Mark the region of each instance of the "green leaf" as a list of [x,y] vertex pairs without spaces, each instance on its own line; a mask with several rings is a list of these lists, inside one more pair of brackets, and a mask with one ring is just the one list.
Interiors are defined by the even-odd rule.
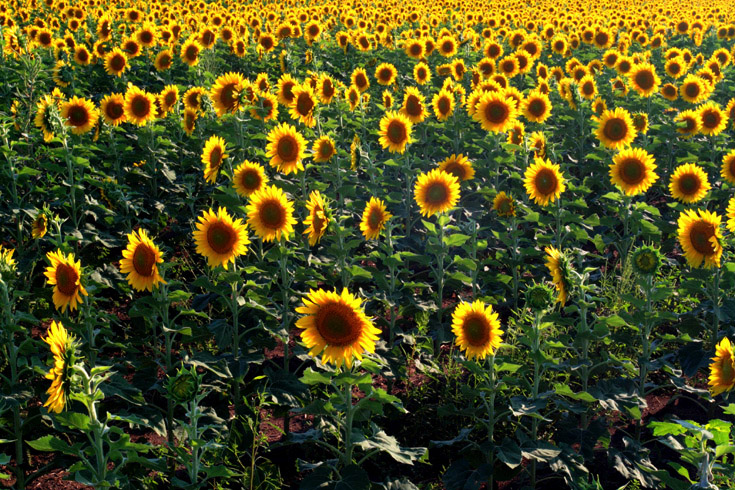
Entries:
[[512,469],[518,467],[522,461],[522,454],[521,449],[516,442],[507,437],[505,437],[502,444],[496,447],[496,453],[499,460],[503,462]]
[[653,428],[653,435],[657,437],[670,435],[675,436],[685,433],[688,430],[679,424],[671,422],[663,422],[653,421],[648,424],[649,427]]
[[460,246],[464,245],[470,238],[470,236],[462,234],[456,233],[458,234],[453,234],[449,236],[444,236],[444,242],[447,247]]
[[371,486],[371,483],[367,472],[355,464],[352,464],[341,470],[341,478],[337,483],[334,490],[369,490]]
[[85,431],[89,429],[90,419],[87,415],[75,412],[66,411],[56,415],[55,419],[63,425],[70,428]]
[[301,382],[307,385],[326,384],[330,384],[332,379],[331,377],[323,373],[315,371],[311,368],[307,368],[304,372],[303,376],[300,379]]
[[49,452],[58,451],[69,454],[72,447],[62,440],[52,435],[47,435],[33,441],[28,441],[27,444],[35,450]]
[[590,403],[597,401],[597,399],[586,391],[582,391],[577,393],[573,392],[569,386],[565,384],[555,384],[554,387],[558,395],[566,396],[573,399]]
[[373,423],[372,426],[373,433],[369,439],[361,438],[356,439],[356,445],[364,450],[377,449],[387,453],[395,460],[400,463],[411,465],[426,454],[427,449],[422,447],[409,448],[401,447],[393,436],[389,435]]

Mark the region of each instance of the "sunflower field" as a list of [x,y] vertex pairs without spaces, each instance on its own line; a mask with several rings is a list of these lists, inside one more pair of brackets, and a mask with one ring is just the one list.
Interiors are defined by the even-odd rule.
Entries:
[[735,489],[735,4],[731,0],[401,1],[307,0],[4,0],[0,13],[0,487],[22,489],[352,489]]

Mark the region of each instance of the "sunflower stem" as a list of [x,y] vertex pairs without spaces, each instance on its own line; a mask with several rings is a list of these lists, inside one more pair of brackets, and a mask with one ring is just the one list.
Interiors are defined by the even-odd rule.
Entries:
[[93,366],[96,361],[96,354],[97,352],[95,339],[94,324],[92,317],[91,307],[90,303],[89,296],[83,296],[84,322],[86,328],[87,338],[87,345],[90,362]]
[[[534,361],[534,368],[532,390],[532,399],[534,403],[538,397],[539,387],[541,375],[541,367],[539,361],[541,336],[540,331],[541,316],[542,312],[537,311],[534,316],[533,329],[533,346],[532,346]],[[534,417],[532,421],[531,438],[532,441],[538,442],[538,419]],[[536,460],[531,460],[531,487],[536,488]]]
[[353,447],[352,438],[351,439],[354,414],[355,410],[352,401],[352,382],[344,384],[344,390],[342,394],[343,401],[345,405],[345,417],[343,426],[344,432],[344,451],[341,457],[342,463],[345,467],[351,464],[352,460]]
[[437,337],[436,352],[439,352],[441,344],[444,339],[444,331],[442,322],[443,310],[444,272],[445,274],[444,259],[447,252],[444,239],[445,235],[445,216],[447,221],[449,220],[448,215],[438,214],[437,224],[439,229],[438,236],[439,241],[436,256],[437,267],[436,271],[437,287],[438,328]]
[[720,310],[720,289],[721,267],[718,266],[715,272],[713,281],[711,283],[711,298],[713,306],[713,318],[710,335],[710,341],[713,351],[715,350],[719,334]]
[[[232,316],[233,327],[232,352],[235,376],[233,378],[233,401],[235,409],[235,415],[240,413],[242,405],[242,398],[240,392],[240,384],[241,378],[239,352],[240,337],[239,330],[239,311],[238,296],[239,290],[238,285],[238,281],[233,281],[231,286],[232,290],[230,301]],[[237,259],[233,259],[233,273],[237,273]]]
[[[650,338],[652,327],[651,316],[652,318],[652,301],[651,294],[653,290],[652,278],[652,274],[646,274],[645,280],[644,291],[646,302],[646,307],[644,319],[642,327],[640,331],[641,335],[642,353],[639,362],[639,397],[645,400],[646,388],[646,383],[648,364],[650,361],[651,352],[650,347]],[[641,419],[636,427],[635,435],[636,441],[640,442],[642,427],[642,421]]]
[[487,368],[488,375],[485,379],[487,388],[490,394],[490,401],[486,403],[483,395],[483,402],[485,402],[488,418],[487,424],[488,440],[490,447],[487,453],[487,461],[491,470],[488,482],[488,488],[493,489],[495,454],[494,436],[495,416],[495,411],[494,407],[495,401],[496,391],[494,371],[495,367],[495,354],[488,355]]

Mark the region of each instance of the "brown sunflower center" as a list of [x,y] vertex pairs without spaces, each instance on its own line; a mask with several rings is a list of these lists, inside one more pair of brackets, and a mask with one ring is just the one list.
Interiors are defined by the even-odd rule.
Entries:
[[642,70],[637,72],[634,79],[637,85],[641,89],[645,91],[652,89],[655,83],[655,79],[653,73],[649,70]]
[[696,194],[700,190],[701,186],[701,182],[698,176],[691,174],[684,174],[678,181],[679,191],[686,196]]
[[558,187],[558,179],[554,172],[550,169],[544,168],[537,173],[534,181],[536,189],[541,195],[551,195],[555,193]]
[[149,99],[143,95],[137,94],[132,100],[130,105],[131,111],[135,117],[140,118],[145,118],[150,114],[151,110],[151,104]]
[[368,216],[367,223],[370,229],[375,230],[379,228],[381,224],[383,218],[383,214],[381,210],[377,208],[373,208]]
[[700,220],[694,223],[691,228],[689,234],[690,241],[694,249],[701,254],[706,255],[712,255],[715,251],[710,239],[715,236],[715,229],[713,225],[705,221]]
[[260,220],[265,227],[274,230],[279,230],[283,228],[286,222],[286,214],[285,210],[279,201],[275,200],[271,200],[263,203],[260,207],[259,212]]
[[733,360],[728,356],[726,356],[721,359],[719,363],[720,367],[720,384],[724,384],[729,385],[735,383],[735,368],[733,365]]
[[237,100],[234,96],[235,90],[235,83],[228,83],[221,89],[219,100],[222,105],[227,109],[231,109],[236,105]]
[[250,190],[255,190],[260,188],[262,180],[259,174],[256,170],[249,170],[242,173],[241,178],[241,184],[245,189]]
[[729,171],[731,178],[734,177],[735,177],[735,157],[734,157],[730,159],[731,160],[727,163],[727,167]]
[[404,143],[407,137],[407,133],[405,125],[400,121],[394,120],[389,123],[386,133],[388,138],[391,143],[396,144],[400,144]]
[[422,49],[420,45],[421,44],[415,43],[410,46],[409,50],[412,56],[420,56],[421,54]]
[[263,48],[267,50],[269,50],[273,48],[273,40],[269,37],[263,37],[265,38],[261,38],[260,43]]
[[312,227],[315,234],[319,235],[323,230],[325,228],[326,220],[323,209],[317,205],[314,210],[312,216]]
[[379,71],[378,77],[381,81],[386,82],[390,81],[392,78],[392,71],[388,68],[384,68]]
[[486,318],[482,314],[473,313],[464,318],[462,327],[463,333],[465,338],[469,344],[475,347],[485,346],[490,341],[490,326]]
[[189,45],[185,50],[184,55],[185,59],[190,60],[188,61],[193,61],[197,59],[199,52],[199,48],[195,45]]
[[703,112],[702,116],[703,126],[709,129],[715,129],[719,125],[721,120],[720,116],[717,112],[708,110]]
[[322,84],[321,91],[322,95],[326,98],[331,98],[334,94],[334,87],[330,79],[325,79]]
[[301,93],[298,97],[296,104],[296,109],[298,113],[302,116],[308,116],[314,108],[314,102],[309,93]]
[[426,79],[427,75],[427,74],[426,70],[422,67],[417,70],[417,77],[419,81]]
[[286,162],[290,162],[296,160],[298,151],[297,144],[294,138],[289,135],[287,135],[280,138],[277,145],[277,152],[278,156],[282,161]]
[[207,230],[207,241],[210,248],[215,252],[219,254],[226,254],[231,252],[234,247],[237,240],[237,233],[231,226],[221,221],[216,221],[209,226]]
[[697,127],[695,117],[691,117],[687,117],[682,120],[686,123],[686,128],[684,128],[683,132],[687,133],[691,133],[696,131]]
[[166,54],[162,54],[159,59],[159,65],[164,68],[170,66],[172,59],[170,55]]
[[448,164],[443,170],[451,174],[452,174],[461,180],[464,180],[467,173],[465,167],[458,162],[455,161]]
[[140,41],[145,44],[151,44],[153,41],[153,34],[149,31],[142,31],[140,35]]
[[626,184],[633,185],[640,183],[644,179],[645,173],[645,169],[643,164],[640,160],[633,158],[624,160],[621,164],[620,177]]
[[77,292],[78,286],[79,274],[75,268],[66,264],[59,264],[56,269],[56,281],[58,290],[63,294],[67,296],[72,296]]
[[417,117],[421,115],[422,111],[421,103],[418,98],[414,95],[410,95],[406,101],[406,111],[409,115],[413,117]]
[[628,127],[626,123],[623,119],[615,117],[608,120],[605,125],[603,131],[606,138],[614,142],[620,141],[624,139],[628,132]]
[[438,99],[437,105],[439,112],[443,115],[448,114],[451,109],[451,104],[449,100],[446,96],[444,96]]
[[110,119],[114,120],[118,119],[124,115],[124,109],[122,104],[114,101],[110,101],[106,106],[105,110],[106,114]]
[[593,83],[589,81],[586,81],[582,86],[582,93],[587,96],[593,95],[595,87]]
[[148,245],[142,244],[138,244],[132,256],[132,263],[135,270],[138,274],[145,277],[149,277],[153,275],[156,261],[156,254]]
[[221,147],[217,146],[211,150],[210,155],[209,161],[212,168],[218,168],[222,162],[222,158],[223,152]]
[[169,107],[173,106],[176,101],[176,94],[172,91],[165,93],[164,100],[165,104]]
[[698,96],[700,92],[700,88],[698,84],[696,83],[689,83],[685,85],[684,90],[686,95],[691,98],[694,98]]
[[529,103],[528,108],[529,112],[535,117],[540,117],[544,114],[546,107],[544,101],[540,99],[534,99]]
[[326,141],[324,141],[320,144],[318,152],[321,158],[327,158],[331,157],[333,152],[333,148],[330,142]]
[[486,105],[485,112],[486,117],[491,123],[498,124],[505,122],[508,118],[509,112],[507,105],[501,101],[493,101]]
[[316,314],[315,323],[317,330],[324,340],[331,346],[345,346],[350,345],[360,338],[362,331],[362,324],[353,309],[346,304],[331,302],[321,306]]
[[425,201],[430,205],[435,206],[439,206],[443,205],[448,201],[449,197],[449,190],[447,186],[444,182],[433,182],[427,187],[425,194]]
[[367,80],[364,74],[360,73],[358,73],[355,78],[355,86],[359,88],[360,89],[362,89],[367,86]]
[[500,200],[497,206],[497,210],[498,210],[500,214],[506,214],[511,213],[513,209],[512,204],[513,204],[512,200],[508,199],[503,199],[501,200]]
[[80,61],[84,63],[88,61],[89,59],[89,53],[85,50],[80,50],[77,52],[77,56]]
[[70,108],[68,112],[68,119],[71,125],[77,127],[81,127],[87,124],[90,119],[90,115],[88,110],[84,106],[76,105]]

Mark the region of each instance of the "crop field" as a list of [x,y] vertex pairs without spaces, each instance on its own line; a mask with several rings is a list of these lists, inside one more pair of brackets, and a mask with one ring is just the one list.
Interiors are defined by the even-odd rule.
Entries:
[[386,489],[735,489],[735,3],[730,0],[400,1],[308,0],[4,0],[0,13],[0,489]]

